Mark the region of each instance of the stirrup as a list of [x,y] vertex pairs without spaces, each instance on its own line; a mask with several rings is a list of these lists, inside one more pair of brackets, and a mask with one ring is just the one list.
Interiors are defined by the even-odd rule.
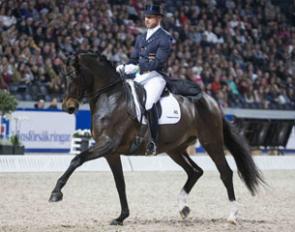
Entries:
[[148,156],[155,156],[157,153],[157,147],[155,142],[151,140],[147,145],[145,155]]

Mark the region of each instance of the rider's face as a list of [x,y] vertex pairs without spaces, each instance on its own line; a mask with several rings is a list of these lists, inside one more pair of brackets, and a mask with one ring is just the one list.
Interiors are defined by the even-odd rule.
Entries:
[[153,15],[147,15],[149,16],[145,16],[145,26],[149,29],[151,29],[159,25],[161,21],[162,16],[161,18],[161,16]]

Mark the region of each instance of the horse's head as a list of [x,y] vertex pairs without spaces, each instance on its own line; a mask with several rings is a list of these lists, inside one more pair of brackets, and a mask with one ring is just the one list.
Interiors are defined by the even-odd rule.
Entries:
[[82,89],[83,85],[82,80],[79,75],[77,71],[78,71],[78,65],[76,57],[70,57],[67,62],[66,66],[65,75],[65,91],[63,100],[62,105],[62,109],[67,112],[71,114],[78,110],[80,100],[83,98],[84,94],[84,90]]
[[66,85],[66,89],[64,98],[62,106],[65,111],[71,114],[78,110],[79,104],[83,97],[87,97],[91,100],[93,98],[98,96],[99,92],[118,80],[118,75],[115,70],[115,69],[111,64],[104,56],[89,52],[80,52],[73,58],[69,59],[67,66]]

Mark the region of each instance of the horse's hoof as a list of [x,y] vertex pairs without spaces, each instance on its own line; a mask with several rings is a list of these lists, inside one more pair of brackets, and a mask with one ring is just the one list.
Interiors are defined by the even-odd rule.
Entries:
[[235,215],[231,215],[227,218],[227,222],[231,224],[236,225],[238,224],[237,217]]
[[237,225],[238,223],[236,219],[227,219],[227,222],[231,223],[229,224]]
[[63,193],[61,192],[52,192],[50,198],[49,197],[49,202],[57,202],[62,200],[63,198]]
[[238,224],[237,220],[238,210],[239,212],[238,208],[238,204],[237,202],[233,202],[232,205],[232,206],[229,217],[227,219],[228,222],[232,224],[236,225]]
[[237,225],[238,224],[237,219],[238,218],[234,217],[230,216],[229,218],[228,216],[227,222],[231,223],[229,224]]
[[122,226],[123,225],[123,221],[119,221],[118,219],[115,219],[111,221],[110,225],[117,225],[115,226],[119,225]]
[[190,212],[190,208],[187,206],[185,206],[180,212],[180,214],[183,220],[184,219],[188,217],[186,216],[188,216]]

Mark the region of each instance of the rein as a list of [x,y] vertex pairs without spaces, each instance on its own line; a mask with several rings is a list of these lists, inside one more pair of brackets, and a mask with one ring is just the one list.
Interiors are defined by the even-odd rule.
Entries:
[[93,94],[89,95],[86,95],[86,96],[90,102],[91,101],[96,100],[96,98],[97,98],[102,94],[107,92],[117,85],[123,82],[122,78],[121,80],[120,78],[119,80],[114,82],[109,85],[98,90]]
[[[96,92],[92,94],[88,94],[86,90],[87,90],[87,88],[84,84],[84,91],[86,92],[85,97],[87,97],[89,101],[95,101],[100,95],[109,91],[118,85],[122,83],[124,86],[124,77],[123,79],[122,74],[120,74],[118,80],[117,80],[102,88],[96,91]],[[87,82],[82,80],[83,78],[84,80],[83,76],[79,75],[79,76],[83,83]],[[91,72],[93,71],[91,69],[90,71],[88,67],[83,67],[86,68]]]
[[[104,87],[98,90],[91,94],[88,93],[87,89],[87,82],[84,76],[82,75],[80,75],[80,67],[82,65],[77,62],[77,56],[74,65],[74,69],[76,70],[72,72],[67,74],[67,76],[72,77],[76,76],[76,78],[79,78],[79,84],[81,88],[81,92],[85,93],[83,95],[82,93],[81,99],[84,97],[88,98],[88,101],[96,101],[97,98],[102,94],[107,92],[111,90],[118,85],[121,84],[123,85],[124,92],[126,92],[126,87],[124,79],[125,79],[124,76],[126,74],[120,73],[120,74],[118,79]],[[93,74],[94,77],[95,75],[92,70],[88,67],[84,65],[83,64],[83,68],[86,69]]]

